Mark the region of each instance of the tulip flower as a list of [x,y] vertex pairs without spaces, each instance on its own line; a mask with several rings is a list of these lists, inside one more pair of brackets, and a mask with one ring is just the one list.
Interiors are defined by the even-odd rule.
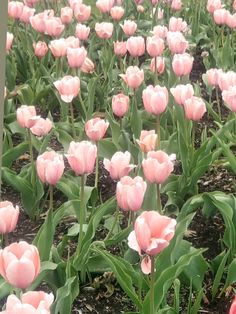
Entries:
[[224,101],[229,107],[231,111],[236,112],[236,86],[231,86],[228,90],[224,90],[222,93],[222,97]]
[[114,4],[114,0],[97,0],[96,2],[96,6],[100,11],[102,13],[108,13],[110,11]]
[[189,45],[185,38],[181,32],[168,32],[167,35],[167,42],[169,49],[170,50],[172,54],[184,54]]
[[172,67],[175,74],[179,77],[187,75],[189,75],[191,71],[193,66],[193,62],[194,58],[188,54],[186,53],[182,54],[175,54],[172,61]]
[[183,106],[186,100],[192,97],[194,94],[193,86],[190,84],[182,85],[180,84],[175,87],[170,89],[171,93],[174,97],[175,101],[178,105]]
[[112,98],[112,107],[113,113],[117,116],[121,118],[128,112],[129,108],[129,97],[125,95],[122,93],[115,95]]
[[227,18],[230,13],[229,11],[223,8],[222,9],[218,9],[213,12],[213,16],[214,20],[217,25],[222,25],[226,24]]
[[62,100],[67,103],[69,103],[79,94],[80,88],[80,81],[79,77],[68,76],[64,76],[62,79],[55,82],[54,81],[54,85],[58,91],[60,95]]
[[183,4],[181,0],[172,0],[171,7],[172,10],[176,11],[181,10],[182,6],[182,4]]
[[127,51],[127,47],[126,42],[120,42],[118,41],[113,43],[114,47],[114,53],[118,56],[123,56],[125,55]]
[[66,42],[64,38],[62,38],[60,39],[54,40],[50,42],[49,47],[49,48],[51,52],[55,58],[59,58],[65,56],[67,51],[67,47]]
[[129,67],[128,67],[125,74],[120,74],[120,75],[125,82],[128,86],[134,89],[137,89],[142,83],[144,79],[144,74],[143,70],[141,70],[136,66],[131,66]]
[[79,23],[79,24],[76,25],[76,36],[82,41],[87,40],[90,32],[90,28],[85,25]]
[[22,12],[22,13],[20,17],[20,21],[27,24],[30,22],[30,18],[34,15],[35,11],[36,10],[27,6],[24,6]]
[[33,127],[30,128],[30,131],[35,135],[39,137],[40,137],[44,136],[48,134],[52,128],[52,121],[47,118],[46,119],[42,118],[39,118],[36,122]]
[[17,108],[16,115],[18,124],[23,128],[29,128],[33,127],[40,118],[40,117],[36,115],[36,110],[34,106],[21,105],[18,109]]
[[85,123],[85,131],[90,140],[94,141],[98,141],[103,138],[105,134],[108,127],[109,127],[109,123],[102,119],[98,117],[96,118],[91,119]]
[[222,70],[220,69],[212,68],[206,71],[206,76],[208,84],[212,86],[216,86],[218,85],[219,77],[222,72]]
[[49,35],[50,36],[57,37],[61,36],[62,32],[64,31],[65,27],[62,23],[61,19],[56,17],[50,17],[47,19],[45,19],[45,33]]
[[78,22],[83,22],[87,21],[90,17],[91,13],[91,6],[88,6],[82,3],[77,5],[76,5],[74,9],[74,14]]
[[[164,72],[165,68],[165,59],[162,57],[155,57],[157,58],[152,58],[151,62],[150,67],[151,72],[161,74]],[[156,62],[156,67],[155,65]]]
[[33,245],[31,245],[24,241],[16,242],[0,250],[0,274],[8,283],[17,288],[24,289],[28,287],[34,280],[38,276],[40,268],[40,259],[38,249]]
[[185,32],[187,29],[187,23],[181,18],[171,17],[169,21],[169,31],[172,32]]
[[236,84],[236,72],[232,71],[224,72],[219,70],[218,75],[218,84],[221,91],[226,90],[228,90],[231,86],[235,86]]
[[230,308],[229,314],[235,314],[236,312],[236,296],[235,296]]
[[111,16],[114,20],[119,21],[122,17],[124,14],[124,8],[123,8],[120,6],[113,6],[115,7],[111,8],[110,13]]
[[6,46],[6,50],[8,53],[10,49],[11,49],[13,41],[14,35],[11,33],[7,32]]
[[127,176],[131,170],[135,168],[136,167],[132,164],[130,164],[131,155],[127,150],[125,153],[121,152],[117,152],[112,156],[111,160],[109,160],[105,158],[103,162],[104,164],[105,169],[109,172],[110,176],[113,180],[118,180],[125,176]]
[[148,37],[147,40],[147,51],[148,53],[151,57],[155,57],[159,56],[163,53],[164,49],[165,48],[163,39],[155,36],[151,37]]
[[8,3],[8,14],[11,18],[16,19],[20,19],[21,16],[23,11],[24,5],[22,2],[18,1],[11,1],[9,2]]
[[113,24],[111,23],[105,22],[101,22],[103,23],[96,23],[95,26],[95,30],[98,37],[102,39],[107,39],[111,37],[113,32]]
[[131,56],[135,57],[142,56],[145,52],[145,42],[143,37],[141,36],[135,36],[137,37],[131,36],[133,37],[129,37],[126,43],[126,45],[127,49]]
[[83,73],[93,73],[95,69],[95,66],[91,59],[90,59],[87,57],[86,57],[84,62],[81,67],[82,68],[80,68]]
[[146,111],[155,115],[159,115],[165,111],[168,103],[168,92],[166,88],[167,87],[162,87],[158,85],[156,86],[149,85],[146,89],[143,90],[142,97],[144,105]]
[[194,121],[197,121],[201,119],[206,111],[206,106],[204,102],[201,98],[193,96],[185,101],[184,103],[184,107],[185,115],[186,119]]
[[8,201],[3,201],[1,202],[0,203],[0,234],[6,234],[12,232],[16,227],[18,221],[19,213],[19,207],[17,206],[14,207],[12,203]]
[[71,23],[73,16],[73,10],[69,7],[64,7],[62,8],[61,9],[61,20],[63,24],[67,24]]
[[142,205],[147,185],[145,181],[143,181],[142,177],[136,176],[138,177],[132,178],[128,176],[123,176],[117,184],[116,191],[117,204],[122,210],[129,211],[136,211],[140,210]]
[[79,48],[67,48],[67,59],[68,63],[71,68],[81,68],[87,56],[87,50],[83,47]]
[[166,38],[168,31],[167,27],[162,25],[158,25],[154,27],[152,32],[154,35],[154,36],[164,39]]
[[137,29],[137,24],[133,21],[129,20],[125,20],[123,25],[120,25],[122,29],[126,36],[133,36]]
[[157,134],[155,134],[155,130],[152,130],[148,131],[142,130],[141,132],[140,139],[136,141],[140,147],[140,148],[144,153],[148,153],[149,151],[153,151],[155,148],[157,140]]
[[47,53],[48,51],[48,47],[46,43],[41,41],[40,41],[36,43],[33,43],[34,52],[37,57],[40,58],[44,57]]

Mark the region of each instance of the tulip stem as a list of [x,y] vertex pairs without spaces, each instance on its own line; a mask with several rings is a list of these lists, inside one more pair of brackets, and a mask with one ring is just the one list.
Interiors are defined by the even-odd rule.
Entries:
[[34,172],[35,174],[34,167],[34,161],[33,152],[32,137],[30,129],[27,129],[28,133],[29,149],[30,154],[31,170],[31,184],[34,188],[35,183],[35,179]]
[[157,133],[156,148],[158,148],[159,150],[160,146],[161,137],[160,122],[160,115],[157,115],[156,124],[157,129]]
[[192,146],[194,151],[195,147],[195,137],[196,129],[196,125],[195,121],[192,121]]
[[150,283],[150,314],[155,314],[154,301],[154,291],[155,275],[155,258],[154,256],[150,256],[151,262],[151,269],[150,280],[151,278]]
[[83,112],[84,112],[84,116],[86,117],[87,115],[86,108],[83,100],[81,94],[81,92],[79,92],[79,96],[78,94],[79,98]]
[[79,235],[78,251],[78,255],[81,251],[83,236],[83,228],[85,216],[84,199],[84,195],[85,181],[85,177],[83,174],[81,177],[80,195],[80,202],[79,219],[80,228]]
[[219,117],[221,122],[221,117],[222,119],[221,114],[220,102],[219,97],[219,90],[217,86],[216,89],[216,98],[218,111]]
[[70,107],[71,119],[72,133],[73,139],[76,139],[76,132],[74,122],[74,116],[73,107],[72,103],[70,103]]
[[157,189],[157,211],[160,213],[162,213],[162,208],[161,197],[160,188],[160,184],[157,183],[156,185]]
[[[95,173],[95,188],[99,187],[98,186],[98,181],[99,169],[99,165],[98,154],[96,158]],[[97,144],[97,148],[98,150],[98,146]]]
[[49,185],[49,210],[53,210],[53,185]]
[[105,241],[109,240],[111,235],[112,235],[116,225],[117,225],[117,223],[119,216],[119,208],[117,204],[114,220],[112,226],[104,240]]
[[154,72],[155,70],[154,79],[154,85],[156,86],[158,82],[158,78],[157,67],[157,57],[155,57],[154,60],[155,64],[154,65]]

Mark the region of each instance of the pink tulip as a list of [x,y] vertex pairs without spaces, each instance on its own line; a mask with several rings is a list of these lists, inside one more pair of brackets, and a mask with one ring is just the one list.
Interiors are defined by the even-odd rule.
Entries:
[[65,27],[62,23],[61,19],[56,17],[51,17],[45,20],[45,33],[49,35],[50,36],[57,37],[61,36],[62,32],[64,31]]
[[61,20],[63,24],[67,24],[71,23],[73,16],[73,10],[69,7],[64,7],[62,8],[61,9]]
[[236,112],[236,85],[234,86],[230,86],[228,90],[224,90],[222,93],[222,97],[224,101],[229,107],[231,111]]
[[155,134],[155,130],[145,131],[147,130],[142,130],[141,133],[140,138],[141,139],[137,140],[138,145],[139,143],[140,148],[144,153],[148,153],[149,151],[153,151],[155,148],[157,140],[157,134]]
[[148,54],[152,57],[156,57],[161,55],[163,52],[165,48],[164,44],[164,40],[161,38],[154,36],[152,37],[148,37],[147,40],[147,50]]
[[218,73],[218,84],[221,91],[229,89],[232,86],[236,85],[236,72],[230,71],[226,72],[220,71]]
[[55,58],[59,58],[65,56],[67,51],[67,47],[66,42],[64,38],[62,38],[60,39],[54,40],[50,42],[49,47],[49,48],[51,52]]
[[46,43],[41,41],[36,42],[38,43],[33,43],[34,52],[37,57],[40,58],[44,57],[47,53],[48,51],[48,47]]
[[165,111],[168,103],[168,92],[166,88],[167,87],[162,87],[158,85],[156,86],[149,85],[146,89],[143,90],[142,95],[143,103],[146,111],[155,115],[159,115]]
[[32,7],[40,0],[23,0],[24,4],[30,7]]
[[193,86],[190,84],[182,85],[180,84],[175,87],[170,89],[170,91],[174,98],[176,103],[181,106],[183,106],[186,100],[192,97],[194,94]]
[[33,245],[31,245],[24,241],[21,241],[17,243],[16,242],[6,247],[2,250],[0,250],[0,274],[8,283],[17,288],[25,289],[32,283],[39,273],[40,267],[40,259],[38,249]]
[[165,39],[167,35],[168,31],[167,27],[162,25],[158,25],[154,27],[152,32],[154,35],[155,36],[156,36],[160,38]]
[[134,230],[130,234],[128,238],[128,244],[130,248],[138,252],[140,255],[144,253],[148,254],[150,256],[156,255],[166,248],[169,244],[170,241],[174,236],[176,224],[176,220],[160,214],[155,211],[145,211],[135,220]]
[[85,124],[85,130],[86,134],[90,140],[94,141],[98,141],[102,139],[104,137],[108,127],[109,127],[109,123],[106,121],[98,117],[88,120]]
[[59,181],[63,174],[65,166],[64,165],[63,157],[54,151],[47,151],[37,157],[36,164],[37,173],[40,179],[43,183],[46,183],[54,186]]
[[30,18],[34,15],[35,11],[36,10],[27,6],[24,6],[22,12],[22,13],[20,17],[20,21],[28,24],[30,22]]
[[95,66],[93,62],[87,57],[86,58],[80,69],[83,73],[93,73],[95,69]]
[[182,1],[180,0],[172,0],[171,7],[172,10],[176,11],[181,10],[182,6]]
[[229,314],[236,314],[236,297],[234,297],[234,299],[231,305],[230,309]]
[[74,10],[74,14],[78,22],[83,22],[87,21],[90,17],[91,13],[91,6],[88,6],[82,3],[83,4],[76,5]]
[[151,0],[152,5],[154,5],[158,4],[159,0]]
[[213,16],[214,20],[217,25],[222,25],[226,24],[227,18],[230,13],[229,11],[223,8],[224,9],[218,9],[214,11]]
[[29,291],[21,296],[21,299],[19,299],[14,295],[13,294],[8,296],[6,306],[6,310],[0,313],[5,314],[41,314],[39,313],[46,314],[50,314],[50,308],[53,302],[54,298],[54,297],[52,293],[48,294],[42,291]]
[[77,24],[76,29],[76,37],[78,37],[81,41],[83,40],[87,40],[90,32],[90,28],[85,25],[81,24]]
[[112,156],[111,160],[109,160],[105,158],[103,162],[104,164],[105,169],[109,172],[110,176],[113,180],[118,180],[125,176],[127,176],[131,170],[135,168],[136,167],[132,164],[130,164],[131,155],[127,150],[125,153],[121,152],[117,152]]
[[31,132],[35,135],[39,137],[40,137],[44,136],[48,134],[52,128],[52,121],[47,118],[46,119],[42,118],[39,118],[36,122],[33,127],[30,128]]
[[37,32],[41,33],[45,33],[46,29],[45,22],[48,17],[48,16],[47,12],[41,12],[31,17],[30,20],[31,25]]
[[171,17],[169,21],[169,31],[174,32],[185,32],[187,29],[187,23],[181,18]]
[[[158,74],[162,74],[164,72],[165,68],[165,59],[162,57],[156,57],[158,58],[154,58],[151,60],[150,69],[153,73],[157,72]],[[156,66],[155,68],[155,64],[156,62]]]
[[97,0],[96,2],[96,6],[100,11],[102,13],[108,13],[110,11],[114,4],[114,0]]
[[7,32],[6,45],[6,51],[9,52],[12,46],[14,35],[11,33]]
[[229,13],[226,18],[226,24],[229,28],[234,29],[236,28],[236,12],[235,14],[231,14]]
[[192,69],[193,63],[194,58],[188,54],[186,53],[182,54],[175,54],[172,61],[172,67],[174,72],[178,77],[182,76],[189,75]]
[[113,24],[108,22],[103,22],[101,23],[96,23],[95,26],[95,30],[98,37],[103,39],[107,39],[111,37],[113,32]]
[[121,118],[122,117],[128,112],[129,108],[129,97],[123,94],[124,93],[120,93],[118,94],[113,96],[112,99],[112,107],[113,113],[117,116]]
[[84,62],[87,56],[87,50],[83,47],[79,48],[67,48],[67,59],[68,63],[71,68],[80,68]]
[[23,128],[29,128],[33,127],[36,122],[40,119],[40,117],[36,115],[36,110],[34,106],[32,106],[22,105],[22,106],[18,108],[16,112],[17,120],[18,124]]
[[126,42],[122,42],[116,41],[118,42],[113,42],[114,48],[114,53],[118,56],[123,56],[127,53],[127,49]]
[[68,36],[70,37],[65,38],[65,44],[67,48],[79,48],[80,46],[80,41],[77,37],[73,36]]
[[208,0],[207,3],[207,8],[208,12],[212,13],[213,14],[215,10],[221,9],[222,7],[222,5],[221,0]]
[[137,7],[137,11],[140,13],[142,13],[146,10],[145,9],[142,5],[138,5]]
[[126,44],[127,49],[131,56],[135,57],[142,56],[145,52],[145,42],[143,37],[141,36],[137,36],[135,37],[129,37]]
[[72,9],[73,10],[74,10],[76,6],[83,3],[83,0],[68,0],[69,5]]
[[147,153],[147,159],[143,159],[142,166],[146,179],[152,183],[163,184],[167,179],[173,170],[174,170],[173,161],[172,155],[169,156],[164,152],[160,150],[158,151],[151,151]]
[[214,86],[218,86],[219,76],[222,72],[222,70],[214,68],[207,70],[206,73],[206,77],[209,85]]
[[77,142],[72,141],[69,146],[68,154],[66,156],[67,159],[70,165],[70,166],[75,173],[80,176],[81,175],[88,174],[94,171],[95,161],[97,157],[97,149],[96,145],[92,144],[93,143],[87,141]]
[[22,2],[18,1],[11,1],[9,2],[8,3],[8,14],[11,18],[16,19],[20,19],[21,16],[23,11],[24,4]]
[[193,96],[185,101],[184,106],[185,115],[186,119],[194,121],[197,121],[201,119],[206,111],[206,106],[204,102],[201,98]]
[[129,211],[136,211],[140,210],[143,202],[144,196],[147,186],[146,182],[140,177],[138,176],[132,179],[132,178],[128,176],[123,176],[117,184],[116,191],[117,204],[122,210]]
[[168,32],[167,35],[167,43],[170,50],[172,54],[182,54],[185,52],[189,45],[185,38],[181,32]]
[[0,203],[0,234],[4,234],[12,232],[16,227],[18,221],[19,213],[19,208],[18,206],[14,207],[12,203],[8,201],[3,201],[1,202]]
[[121,27],[126,36],[130,36],[134,35],[135,31],[136,33],[137,28],[137,24],[133,21],[129,20],[125,20],[123,25],[120,24]]
[[80,88],[80,81],[79,77],[68,76],[64,76],[62,79],[55,82],[54,81],[54,85],[60,94],[61,98],[64,102],[69,103],[79,94]]
[[110,13],[111,16],[114,20],[119,21],[122,17],[124,14],[124,8],[123,8],[120,6],[113,6],[115,7],[111,8]]
[[158,20],[162,20],[164,16],[164,10],[160,8],[158,8],[157,14],[157,18]]
[[137,89],[142,83],[144,79],[144,71],[139,69],[137,66],[132,66],[128,67],[125,74],[120,74],[120,75],[125,82],[128,86],[134,89]]

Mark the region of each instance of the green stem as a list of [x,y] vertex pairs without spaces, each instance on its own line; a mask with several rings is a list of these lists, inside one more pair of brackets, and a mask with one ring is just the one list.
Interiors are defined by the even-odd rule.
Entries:
[[157,135],[156,148],[160,149],[158,148],[160,148],[161,137],[160,122],[160,115],[157,115],[156,124],[157,131]]
[[73,106],[71,102],[69,106],[70,107],[71,121],[72,133],[73,139],[76,139],[76,132],[74,122],[74,115]]
[[195,147],[195,140],[196,126],[196,122],[194,121],[192,121],[192,146],[194,151]]
[[155,258],[154,256],[150,256],[151,262],[151,269],[150,280],[151,278],[150,283],[150,314],[155,314],[154,301],[154,291],[155,275]]
[[80,229],[79,236],[78,251],[78,255],[81,251],[83,238],[83,228],[84,222],[86,215],[86,213],[84,205],[84,195],[85,181],[85,177],[83,174],[81,177],[80,195],[80,201],[79,218]]
[[30,154],[31,170],[31,183],[34,188],[35,182],[35,178],[34,163],[33,152],[32,137],[30,129],[27,129],[28,133],[29,150]]
[[[96,158],[95,173],[95,188],[99,187],[98,186],[98,182],[99,172],[99,166],[98,153]],[[96,142],[97,149],[98,151],[98,146]]]
[[220,105],[219,94],[219,90],[217,86],[216,89],[216,96],[217,104],[218,112],[220,120],[220,122],[222,118],[221,115],[221,110]]
[[155,74],[154,72],[154,85],[156,86],[158,82],[158,78],[157,67],[157,57],[155,57],[154,60],[155,64],[154,65]]
[[162,208],[161,197],[160,188],[160,184],[157,183],[156,185],[157,191],[157,211],[160,213],[162,213]]
[[81,92],[79,92],[79,96],[78,94],[79,98],[84,114],[85,118],[87,114],[85,105],[81,95]]
[[116,225],[117,225],[117,223],[119,216],[119,208],[117,205],[115,214],[115,218],[114,220],[111,228],[104,240],[105,241],[109,240],[111,236],[112,235]]
[[49,185],[49,210],[53,210],[53,185]]

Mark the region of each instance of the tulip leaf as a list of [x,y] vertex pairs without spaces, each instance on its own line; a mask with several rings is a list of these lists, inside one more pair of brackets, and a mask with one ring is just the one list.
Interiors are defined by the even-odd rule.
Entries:
[[13,162],[15,161],[25,153],[28,149],[28,144],[29,143],[23,142],[18,145],[12,148],[8,149],[6,153],[3,154],[2,159],[2,166],[10,168]]

